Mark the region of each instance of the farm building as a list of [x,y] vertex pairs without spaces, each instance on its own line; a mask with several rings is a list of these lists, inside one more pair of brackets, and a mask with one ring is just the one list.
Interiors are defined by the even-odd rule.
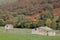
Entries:
[[13,25],[11,24],[7,24],[6,26],[5,24],[5,29],[13,29]]
[[56,33],[55,30],[52,29],[48,27],[40,27],[35,30],[35,29],[32,30],[32,34],[38,34],[50,36],[55,36]]

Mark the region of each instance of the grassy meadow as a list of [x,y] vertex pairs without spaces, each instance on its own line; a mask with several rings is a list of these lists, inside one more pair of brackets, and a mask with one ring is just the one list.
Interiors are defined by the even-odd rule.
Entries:
[[[33,34],[23,34],[17,33],[5,32],[0,32],[0,40],[60,40],[60,36],[45,36]],[[17,28],[14,28],[14,30],[29,30],[31,29],[22,28],[24,29],[19,28],[21,29]],[[0,30],[4,30],[4,28],[2,27],[0,27]]]
[[44,36],[33,34],[25,34],[13,33],[4,32],[0,32],[0,40],[60,40],[60,36]]

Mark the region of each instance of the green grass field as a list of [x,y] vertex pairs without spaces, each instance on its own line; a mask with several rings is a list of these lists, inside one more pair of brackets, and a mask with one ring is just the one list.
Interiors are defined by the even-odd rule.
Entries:
[[19,34],[15,33],[11,33],[5,32],[0,32],[0,40],[60,40],[60,36],[44,36],[32,34],[21,34],[17,33]]
[[[13,30],[30,30],[32,29],[26,28],[13,28]],[[5,28],[0,26],[0,30],[5,30]]]
[[[24,34],[14,33],[4,32],[0,32],[0,40],[60,40],[60,36],[44,36],[33,34]],[[14,30],[21,30],[21,28],[17,29],[19,28],[14,28]],[[4,28],[2,27],[0,27],[0,30],[4,30]],[[23,28],[22,30],[31,30],[29,29]]]

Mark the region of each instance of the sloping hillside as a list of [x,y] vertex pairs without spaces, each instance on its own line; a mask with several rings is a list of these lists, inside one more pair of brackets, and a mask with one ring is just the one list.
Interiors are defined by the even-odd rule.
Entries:
[[48,6],[48,2],[46,5],[46,1],[40,0],[36,1],[38,0],[18,0],[18,1],[11,3],[5,4],[0,7],[2,10],[6,11],[6,10],[10,12],[19,12],[17,11],[24,12],[26,14],[27,13],[28,14],[32,14],[37,13],[44,9]]
[[[8,23],[10,23],[16,25],[16,27],[20,28],[19,27],[31,27],[34,28],[34,27],[38,27],[39,26],[40,27],[40,26],[50,26],[51,25],[52,28],[55,29],[57,27],[58,30],[60,28],[60,18],[57,18],[56,16],[60,16],[60,0],[16,0],[16,1],[14,0],[12,1],[12,0],[6,1],[6,2],[4,1],[4,2],[2,0],[3,4],[0,5],[0,25],[4,25]],[[46,24],[45,22],[47,22]],[[56,16],[53,16],[56,15]],[[56,17],[56,20],[55,17]],[[45,21],[48,20],[48,21]],[[21,22],[21,21],[23,21]],[[53,15],[54,14],[54,15]],[[54,21],[55,20],[55,21]],[[52,23],[51,22],[52,22]],[[51,24],[50,24],[51,23]],[[48,25],[49,24],[49,25]],[[23,26],[22,26],[23,25]]]
[[[39,1],[35,0],[11,0],[7,1],[7,0],[2,3],[6,3],[7,4],[0,5],[0,14],[7,14],[7,13],[11,15],[18,15],[23,14],[29,16],[36,14],[35,16],[40,14],[44,9],[45,11],[48,7],[52,6],[50,7],[53,7],[54,11],[55,14],[59,14],[60,15],[58,11],[57,12],[55,11],[60,9],[58,9],[60,7],[59,3],[60,5],[60,0],[44,0],[46,1],[42,0],[37,0]],[[56,9],[56,8],[57,8],[57,9]]]

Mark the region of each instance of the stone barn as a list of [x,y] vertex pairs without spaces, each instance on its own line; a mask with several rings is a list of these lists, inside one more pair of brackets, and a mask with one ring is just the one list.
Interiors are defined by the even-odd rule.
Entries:
[[13,25],[11,24],[7,24],[6,26],[5,24],[5,29],[13,29]]
[[55,36],[56,34],[55,30],[52,29],[48,27],[38,27],[40,28],[36,28],[36,30],[34,29],[32,30],[32,34],[37,34],[49,36]]

